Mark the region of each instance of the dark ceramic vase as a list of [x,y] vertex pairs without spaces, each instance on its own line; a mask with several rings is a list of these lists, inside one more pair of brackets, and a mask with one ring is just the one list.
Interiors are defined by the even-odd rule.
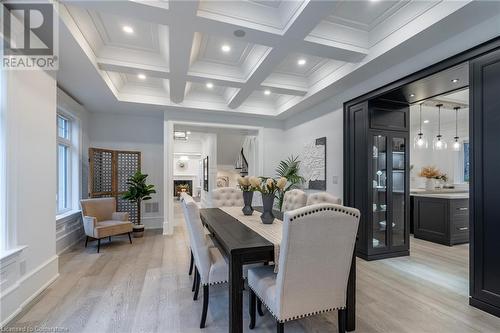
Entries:
[[244,206],[242,210],[243,214],[247,216],[248,216],[252,215],[254,210],[252,207],[253,195],[253,191],[243,191],[243,194]]
[[273,192],[272,194],[262,194],[263,210],[263,214],[262,212],[261,219],[263,224],[272,224],[275,218],[273,214],[273,208],[275,196]]

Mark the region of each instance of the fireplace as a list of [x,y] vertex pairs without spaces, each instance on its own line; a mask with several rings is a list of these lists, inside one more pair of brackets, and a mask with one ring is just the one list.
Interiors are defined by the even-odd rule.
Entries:
[[173,192],[174,197],[179,197],[181,192],[185,192],[190,195],[192,195],[192,180],[174,180],[173,183],[173,188],[174,194]]

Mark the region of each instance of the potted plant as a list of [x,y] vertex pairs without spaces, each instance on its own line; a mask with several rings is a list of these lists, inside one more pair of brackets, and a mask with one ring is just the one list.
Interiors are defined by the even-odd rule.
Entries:
[[272,224],[275,218],[273,212],[274,200],[277,195],[284,190],[288,180],[284,177],[282,177],[277,180],[270,178],[264,177],[260,177],[261,181],[260,185],[255,189],[261,192],[262,196],[263,208],[263,212],[261,216],[262,223],[267,224]]
[[276,170],[277,176],[281,178],[282,177],[287,178],[287,185],[283,190],[278,192],[278,206],[280,211],[281,211],[284,199],[284,196],[286,192],[300,185],[305,181],[304,177],[299,175],[300,163],[297,156],[295,157],[292,155],[286,159],[280,162]]
[[435,187],[435,180],[447,180],[447,178],[446,174],[441,173],[436,167],[432,166],[428,166],[422,168],[419,174],[420,177],[426,178],[425,189],[428,190],[433,190]]
[[127,183],[129,187],[128,191],[123,194],[122,199],[128,200],[137,204],[138,214],[137,223],[133,227],[133,237],[142,237],[144,232],[144,226],[141,222],[141,202],[147,200],[151,200],[151,195],[156,193],[154,185],[150,185],[146,184],[146,178],[149,176],[146,174],[142,174],[139,170],[135,174],[128,178]]

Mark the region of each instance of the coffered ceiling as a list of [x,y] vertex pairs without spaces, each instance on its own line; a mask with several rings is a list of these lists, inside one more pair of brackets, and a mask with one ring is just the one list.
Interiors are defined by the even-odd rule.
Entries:
[[278,0],[260,1],[255,0],[237,1],[73,1],[62,1],[59,9],[61,20],[92,64],[118,103],[128,103],[179,108],[277,117],[299,107],[305,102],[319,101],[319,92],[347,78],[351,74],[466,5],[470,1],[420,1],[415,0],[393,1],[282,1]]

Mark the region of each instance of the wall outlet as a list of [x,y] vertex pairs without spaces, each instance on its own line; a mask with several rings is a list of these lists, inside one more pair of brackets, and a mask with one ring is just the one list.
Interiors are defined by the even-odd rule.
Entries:
[[333,176],[332,179],[332,183],[334,184],[338,184],[339,178],[338,180],[338,176]]

